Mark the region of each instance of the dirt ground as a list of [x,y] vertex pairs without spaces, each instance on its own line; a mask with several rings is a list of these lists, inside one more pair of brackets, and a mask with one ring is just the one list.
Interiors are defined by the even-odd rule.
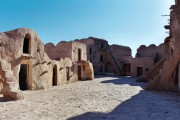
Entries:
[[25,99],[17,101],[6,101],[2,98],[0,98],[0,120],[67,120],[99,120],[103,119],[110,120],[171,120],[180,119],[180,97],[178,93],[164,92],[149,91],[143,90],[144,84],[135,82],[135,78],[121,77],[98,76],[95,80],[91,81],[82,81],[57,87],[53,87],[47,90],[29,91],[24,91]]

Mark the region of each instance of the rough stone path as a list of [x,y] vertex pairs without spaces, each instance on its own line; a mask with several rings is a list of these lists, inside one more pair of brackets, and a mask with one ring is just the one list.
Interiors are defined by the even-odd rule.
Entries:
[[180,119],[180,97],[177,93],[148,91],[143,90],[143,83],[136,83],[134,78],[128,78],[112,77],[102,76],[92,81],[83,81],[52,88],[47,90],[29,91],[24,91],[25,99],[17,101],[9,101],[7,102],[0,98],[0,120],[67,120],[99,120],[103,119],[110,120],[171,120]]

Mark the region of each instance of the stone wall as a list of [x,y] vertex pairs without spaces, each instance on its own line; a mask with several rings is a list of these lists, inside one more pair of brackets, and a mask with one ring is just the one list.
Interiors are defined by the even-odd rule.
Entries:
[[[131,76],[134,77],[140,77],[141,76],[147,74],[147,73],[151,68],[152,70],[152,68],[154,65],[154,61],[153,57],[144,57],[140,58],[136,58],[132,59],[131,64]],[[139,70],[139,76],[138,75],[138,68]]]

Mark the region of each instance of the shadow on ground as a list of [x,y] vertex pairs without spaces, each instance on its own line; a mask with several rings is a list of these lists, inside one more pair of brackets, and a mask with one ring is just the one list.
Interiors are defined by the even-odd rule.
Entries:
[[[141,90],[139,94],[136,95],[131,97],[130,99],[119,104],[113,111],[105,113],[99,112],[89,112],[67,119],[70,120],[105,120],[103,119],[110,120],[168,120],[180,119],[180,97],[177,93],[167,92],[163,92],[151,91]],[[144,85],[141,83],[137,83],[132,79],[134,78],[127,78],[123,77],[123,78],[114,79],[101,82],[101,83],[105,84],[112,83],[117,85],[128,84],[132,86],[138,86],[138,85],[142,87]]]
[[0,102],[8,102],[13,100],[6,99],[8,98],[0,97]]

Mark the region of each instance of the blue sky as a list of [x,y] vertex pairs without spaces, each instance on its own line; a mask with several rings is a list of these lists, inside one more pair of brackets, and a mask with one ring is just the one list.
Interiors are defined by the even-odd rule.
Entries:
[[169,15],[169,9],[172,4],[174,4],[174,0],[0,0],[0,32],[7,31],[22,27],[31,28],[37,32],[41,39],[44,43],[51,42],[55,44],[62,40],[68,41],[71,40],[83,38],[86,38],[90,36],[101,38],[108,40],[109,44],[116,44],[123,45],[131,47],[133,55],[136,53],[136,49],[141,45],[147,45],[154,44],[158,45],[163,42],[165,37],[168,35],[163,27],[164,25],[168,24],[168,17],[163,17],[160,15]]

